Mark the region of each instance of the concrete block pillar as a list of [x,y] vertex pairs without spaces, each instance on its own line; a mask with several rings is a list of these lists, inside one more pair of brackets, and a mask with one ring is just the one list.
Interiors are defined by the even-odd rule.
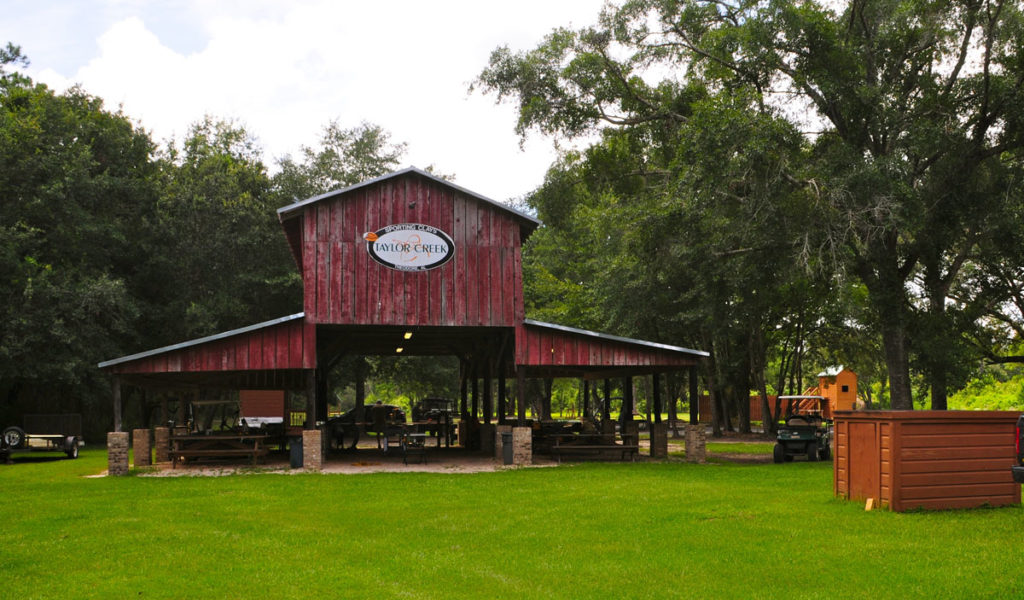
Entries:
[[302,442],[303,444],[303,466],[308,470],[318,471],[322,470],[323,464],[323,449],[322,431],[314,429],[312,430],[303,430]]
[[108,453],[108,474],[112,476],[123,476],[129,473],[129,432],[109,432],[107,437]]
[[162,463],[171,461],[170,452],[170,429],[166,427],[158,427],[154,429],[155,463]]
[[698,463],[706,463],[706,429],[705,425],[699,424],[688,424],[686,429],[685,440],[687,462]]
[[146,429],[134,429],[132,432],[132,439],[134,459],[134,466],[137,468],[143,466],[148,466],[152,465],[152,454],[151,433],[148,428]]
[[528,427],[513,427],[513,463],[516,465],[527,465],[532,464],[532,428]]
[[653,458],[666,458],[668,454],[668,424],[665,422],[656,422],[651,424],[650,441],[650,456]]
[[495,445],[496,425],[489,423],[481,423],[480,428],[481,451],[486,456],[494,455],[495,451]]
[[496,425],[494,448],[494,457],[500,461],[504,459],[504,448],[502,434],[505,433],[511,433],[514,428],[510,425]]

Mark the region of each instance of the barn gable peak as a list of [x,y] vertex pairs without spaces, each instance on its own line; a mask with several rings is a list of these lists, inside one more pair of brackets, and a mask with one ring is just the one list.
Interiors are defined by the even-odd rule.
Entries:
[[302,213],[304,209],[314,204],[392,179],[411,174],[415,174],[464,194],[478,201],[491,205],[517,221],[523,231],[523,240],[542,223],[538,219],[526,213],[494,200],[423,170],[413,166],[396,171],[344,188],[332,191],[316,196],[277,209],[279,219],[283,222]]

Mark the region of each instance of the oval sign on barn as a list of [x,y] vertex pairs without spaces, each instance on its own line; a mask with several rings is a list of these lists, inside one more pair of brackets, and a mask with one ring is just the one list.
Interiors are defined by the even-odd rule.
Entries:
[[421,271],[440,267],[453,257],[455,248],[453,240],[442,230],[426,225],[414,223],[404,223],[385,227],[374,232],[368,232],[363,236],[367,243],[367,249],[372,259],[389,268],[407,271]]

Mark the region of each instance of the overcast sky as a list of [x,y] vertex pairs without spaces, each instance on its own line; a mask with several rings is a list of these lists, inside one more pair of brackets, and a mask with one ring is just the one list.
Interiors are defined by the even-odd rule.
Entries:
[[284,154],[297,154],[300,145],[315,145],[324,124],[336,119],[345,128],[367,121],[383,126],[395,141],[409,143],[404,166],[435,166],[443,173],[455,174],[457,183],[496,201],[519,197],[537,188],[554,156],[550,141],[534,135],[521,150],[512,105],[496,105],[493,97],[467,93],[468,85],[486,65],[491,50],[502,44],[521,51],[535,46],[549,30],[559,26],[581,27],[595,23],[604,0],[433,1],[341,0],[7,0],[0,26],[0,43],[15,42],[31,62],[27,75],[60,91],[77,82],[113,109],[119,105],[159,141],[182,134],[205,114],[236,119],[261,141],[269,167]]

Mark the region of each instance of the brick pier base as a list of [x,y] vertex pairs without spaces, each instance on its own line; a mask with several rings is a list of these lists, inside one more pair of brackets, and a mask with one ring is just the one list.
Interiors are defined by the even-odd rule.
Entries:
[[323,464],[323,439],[321,430],[303,430],[303,467],[308,470],[318,471],[322,470]]
[[128,432],[109,432],[107,437],[108,455],[108,474],[112,476],[123,476],[129,474],[129,436]]
[[686,462],[701,463],[706,463],[706,429],[705,425],[699,424],[689,424],[686,428],[685,440],[686,454]]
[[155,463],[162,463],[171,461],[170,452],[170,430],[166,427],[158,427],[154,429]]
[[513,463],[516,465],[527,465],[532,464],[532,428],[528,427],[513,427]]
[[134,429],[132,432],[132,438],[134,461],[134,466],[137,468],[143,466],[148,466],[152,465],[152,453],[151,434],[149,428],[145,429]]

